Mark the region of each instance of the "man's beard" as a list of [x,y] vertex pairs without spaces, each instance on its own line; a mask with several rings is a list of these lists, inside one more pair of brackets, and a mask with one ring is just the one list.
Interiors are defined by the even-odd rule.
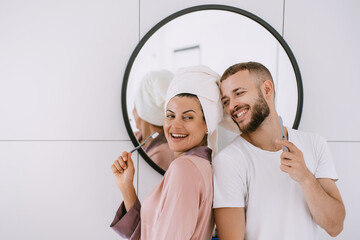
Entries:
[[270,110],[268,105],[261,93],[259,93],[259,96],[254,105],[252,108],[252,114],[250,122],[246,125],[241,127],[237,122],[235,122],[239,128],[241,132],[246,134],[249,133],[254,132],[270,114]]

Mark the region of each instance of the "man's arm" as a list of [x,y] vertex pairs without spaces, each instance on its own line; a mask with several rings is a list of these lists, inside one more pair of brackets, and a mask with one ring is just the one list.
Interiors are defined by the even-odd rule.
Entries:
[[318,225],[327,231],[330,236],[335,237],[342,231],[345,214],[345,209],[340,194],[336,185],[332,179],[324,178],[316,179],[306,166],[302,152],[291,142],[284,140],[279,140],[279,143],[289,148],[289,152],[284,151],[281,156],[281,164],[280,169],[289,174],[291,178],[300,184],[309,208],[313,218]]
[[345,216],[345,209],[339,192],[334,180],[322,178],[323,179],[316,179],[312,174],[307,180],[300,184],[311,213],[314,219],[319,226],[326,230],[329,235],[333,237],[337,236],[341,232],[343,228],[343,224]]
[[215,221],[220,240],[243,240],[245,235],[245,212],[243,207],[237,207],[233,208],[215,208],[214,213]]

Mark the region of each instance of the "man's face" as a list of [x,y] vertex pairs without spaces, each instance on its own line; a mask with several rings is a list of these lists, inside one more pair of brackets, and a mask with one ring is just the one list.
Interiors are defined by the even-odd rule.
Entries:
[[270,112],[269,106],[264,98],[260,88],[256,85],[256,81],[251,78],[255,77],[246,70],[238,72],[221,82],[220,88],[221,92],[221,99],[226,113],[230,115],[233,120],[238,126],[242,133],[247,133],[254,132],[268,116]]

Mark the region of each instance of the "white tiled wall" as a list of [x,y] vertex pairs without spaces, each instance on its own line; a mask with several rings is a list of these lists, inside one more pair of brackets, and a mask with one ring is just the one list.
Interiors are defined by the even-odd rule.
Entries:
[[0,90],[0,140],[51,140],[85,140],[89,139],[104,140],[128,140],[122,118],[120,99],[121,85],[125,66],[138,40],[138,2],[131,0],[107,0],[103,1],[95,0],[86,1],[82,0],[48,1],[44,0],[35,1],[0,1],[0,77],[1,81]]
[[[360,19],[359,15],[360,9],[360,2],[352,0],[340,1],[332,0],[308,1],[285,0],[284,37],[291,47],[297,59],[302,74],[304,90],[304,106],[300,129],[305,131],[316,132],[328,139],[334,158],[340,179],[337,183],[343,198],[347,212],[344,229],[342,233],[334,239],[348,240],[360,239],[360,233],[358,225],[360,218],[360,195],[358,189],[360,185],[357,172],[360,168],[360,158],[356,151],[360,146],[360,129],[357,125],[360,121],[360,113],[358,105],[360,98],[358,92],[360,88],[360,72],[358,56],[360,55]],[[333,239],[322,230],[321,239]]]
[[106,0],[20,1],[0,1],[0,177],[0,239],[120,239],[109,227],[122,196],[114,183],[110,166],[122,150],[132,148],[122,120],[120,97],[122,80],[126,64],[139,39],[139,2],[131,0]]
[[154,187],[157,183],[161,181],[162,177],[162,175],[161,175],[151,168],[151,166],[140,157],[139,162],[139,166],[138,170],[139,174],[138,191],[138,195],[140,200],[142,201],[146,196]]
[[[223,4],[237,7],[251,12],[265,20],[281,33],[283,26],[283,6],[285,6],[284,37],[295,54],[303,77],[304,89],[304,108],[300,129],[319,133],[329,139],[340,178],[338,184],[346,206],[347,214],[344,231],[337,239],[360,239],[358,227],[360,209],[358,204],[360,196],[356,188],[359,184],[356,172],[360,167],[356,150],[360,146],[359,113],[357,106],[360,84],[358,63],[360,35],[359,2],[355,0],[335,1],[258,0],[194,1],[156,0],[146,1],[122,0],[22,1],[0,1],[0,195],[0,239],[120,239],[108,226],[122,198],[114,183],[110,168],[111,163],[121,151],[132,148],[122,120],[120,98],[122,80],[126,64],[139,39],[160,20],[181,9],[202,4]],[[135,182],[141,200],[162,177],[140,159],[136,160],[139,183]],[[330,239],[324,232],[321,240]]]
[[360,98],[358,92],[360,88],[360,69],[359,65],[360,47],[360,2],[353,0],[340,1],[334,0],[301,1],[293,0],[286,0],[285,17],[285,39],[289,44],[296,57],[302,74],[304,90],[304,105],[300,128],[304,130],[319,133],[329,140],[334,141],[360,141],[360,129],[358,125],[360,121],[360,113],[358,105]]
[[0,238],[5,240],[12,239],[97,239],[120,239],[109,227],[117,209],[121,202],[121,195],[115,184],[110,167],[122,149],[129,149],[133,145],[128,141],[1,141],[0,146],[0,187],[1,191],[0,204],[1,215],[0,226]]
[[[345,205],[346,211],[346,216],[345,220],[344,229],[342,233],[335,238],[335,239],[340,240],[353,240],[360,239],[359,223],[360,219],[360,196],[359,192],[360,180],[357,176],[359,175],[358,172],[360,168],[360,158],[358,153],[358,149],[360,149],[360,142],[330,142],[329,145],[332,153],[339,178],[337,185],[340,191]],[[322,232],[321,239],[324,240],[330,239],[334,239],[330,237],[323,231]]]
[[[217,0],[194,0],[174,1],[174,0],[170,3],[166,0],[153,0],[151,1],[141,1],[140,8],[140,31],[141,37],[145,35],[154,25],[163,19],[172,14],[183,9],[199,5],[212,4],[218,4],[231,6],[243,9],[252,13],[260,17],[271,25],[279,32],[281,32],[282,24],[283,0],[273,0],[269,1],[263,0],[240,0],[242,1],[227,0],[221,1]],[[156,14],[153,13],[156,11]]]

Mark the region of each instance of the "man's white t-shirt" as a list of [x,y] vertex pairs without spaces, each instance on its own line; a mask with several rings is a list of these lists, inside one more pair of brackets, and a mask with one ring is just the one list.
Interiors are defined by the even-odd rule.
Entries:
[[[290,178],[288,174],[280,170],[280,156],[283,150],[275,152],[266,151],[256,147],[240,136],[236,139],[216,156],[213,162],[214,180],[214,208],[237,207],[245,207],[246,221],[246,227],[245,240],[310,240],[317,239],[318,226],[312,217],[299,184]],[[337,175],[326,140],[318,135],[291,129],[288,129],[289,141],[293,143],[302,151],[307,168],[314,174],[315,178],[328,178],[337,180]]]

